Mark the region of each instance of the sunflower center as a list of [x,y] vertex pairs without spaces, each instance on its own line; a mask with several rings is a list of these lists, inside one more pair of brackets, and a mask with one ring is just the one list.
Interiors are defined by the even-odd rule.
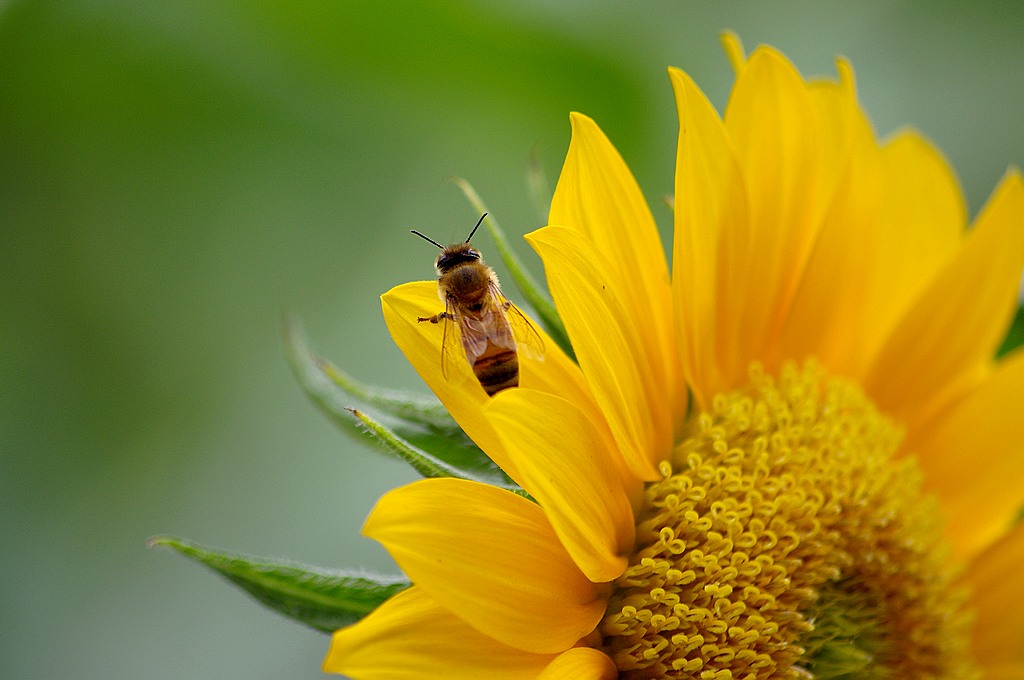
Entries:
[[716,397],[709,412],[691,417],[685,438],[662,468],[663,479],[649,484],[637,522],[637,543],[629,567],[618,580],[600,628],[604,650],[614,659],[622,678],[903,678],[973,678],[968,646],[970,621],[940,534],[941,526],[934,501],[921,495],[919,474],[912,457],[893,458],[902,435],[853,384],[827,376],[815,363],[786,367],[776,379],[753,367],[747,389]]

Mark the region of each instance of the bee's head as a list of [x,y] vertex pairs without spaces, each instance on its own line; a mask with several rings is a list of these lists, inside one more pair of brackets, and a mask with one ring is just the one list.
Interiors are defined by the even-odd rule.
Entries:
[[435,266],[439,274],[443,274],[463,264],[481,260],[481,254],[467,243],[453,245],[443,249],[441,253],[435,261]]
[[415,230],[410,231],[440,248],[442,252],[435,261],[435,266],[439,274],[444,274],[461,265],[472,262],[479,262],[482,258],[480,252],[470,247],[470,240],[487,215],[485,212],[480,218],[465,242],[444,247],[432,239]]

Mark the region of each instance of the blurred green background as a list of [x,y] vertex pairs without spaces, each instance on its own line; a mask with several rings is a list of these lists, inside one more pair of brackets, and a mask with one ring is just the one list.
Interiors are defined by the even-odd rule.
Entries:
[[671,191],[676,122],[665,66],[683,66],[721,107],[733,78],[716,38],[724,27],[738,31],[749,48],[766,41],[784,50],[806,74],[831,74],[837,53],[853,59],[866,107],[882,134],[911,122],[938,142],[958,170],[973,214],[1009,164],[1024,165],[1024,13],[1019,2],[819,3],[549,2],[129,2],[78,0],[71,2],[0,2],[0,622],[0,678],[316,678],[328,638],[268,612],[208,572],[168,552],[145,549],[147,536],[168,532],[213,545],[329,566],[392,569],[384,551],[357,533],[376,497],[413,476],[338,432],[306,401],[287,370],[278,334],[283,311],[303,319],[314,347],[359,377],[384,385],[422,389],[380,321],[378,294],[401,282],[431,277],[432,248],[407,233],[414,226],[444,242],[462,238],[477,216],[447,178],[456,174],[470,179],[514,236],[543,225],[528,199],[523,169],[535,148],[553,181],[568,141],[568,111],[594,116],[631,164],[665,232],[672,219],[658,199]]

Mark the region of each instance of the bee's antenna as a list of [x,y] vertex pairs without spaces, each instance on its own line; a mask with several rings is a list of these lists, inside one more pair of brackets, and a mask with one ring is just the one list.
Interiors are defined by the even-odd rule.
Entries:
[[466,243],[469,243],[475,232],[479,227],[482,223],[484,219],[488,214],[486,211],[480,218],[471,232],[469,236],[466,240]]
[[445,246],[443,246],[432,239],[426,236],[420,232],[416,230],[410,230],[410,232],[418,236],[431,243],[439,248],[443,250]]

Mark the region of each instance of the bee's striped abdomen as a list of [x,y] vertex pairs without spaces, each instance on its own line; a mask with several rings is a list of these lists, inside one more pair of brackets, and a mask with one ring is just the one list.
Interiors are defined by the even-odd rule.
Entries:
[[489,342],[485,351],[476,361],[473,365],[473,372],[488,396],[493,396],[502,390],[519,385],[519,364],[516,350],[501,347]]

